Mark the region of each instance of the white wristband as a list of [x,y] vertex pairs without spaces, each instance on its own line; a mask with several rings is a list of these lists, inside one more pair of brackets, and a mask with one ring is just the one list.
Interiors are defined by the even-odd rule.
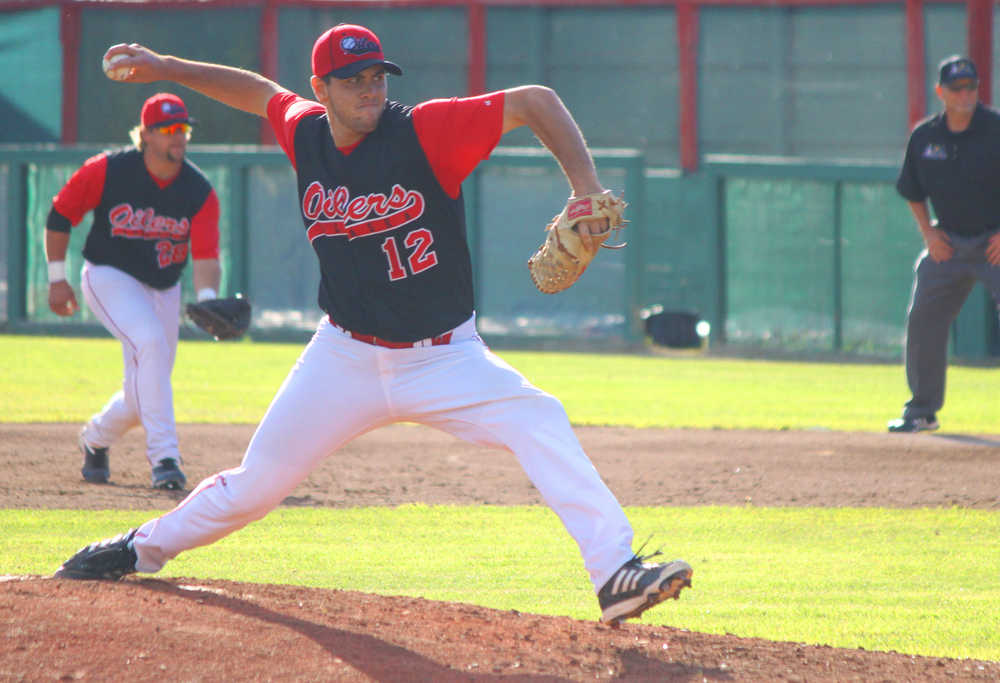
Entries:
[[47,263],[48,273],[48,279],[49,283],[66,280],[66,274],[65,261],[51,261]]
[[210,299],[213,299],[217,298],[217,292],[213,289],[209,287],[206,287],[198,290],[196,297],[199,302]]

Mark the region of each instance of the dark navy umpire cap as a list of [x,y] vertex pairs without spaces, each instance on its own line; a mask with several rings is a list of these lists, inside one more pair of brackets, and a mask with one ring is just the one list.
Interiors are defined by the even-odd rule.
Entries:
[[312,54],[312,69],[315,76],[323,78],[331,75],[339,79],[346,79],[373,65],[383,65],[388,72],[399,76],[403,72],[398,65],[385,59],[379,39],[371,30],[363,26],[348,24],[339,24],[322,34],[315,42]]
[[956,55],[952,55],[941,62],[939,66],[939,83],[942,85],[948,85],[955,81],[965,79],[970,79],[978,82],[978,72],[972,60],[967,57]]

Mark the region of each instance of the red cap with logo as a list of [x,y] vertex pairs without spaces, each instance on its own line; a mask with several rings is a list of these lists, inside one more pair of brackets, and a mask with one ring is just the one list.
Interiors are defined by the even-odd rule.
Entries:
[[157,93],[146,100],[141,111],[141,123],[146,129],[174,123],[187,123],[191,124],[195,122],[188,114],[185,104],[178,96],[168,93]]
[[403,75],[399,66],[385,59],[379,40],[372,31],[362,26],[349,24],[339,24],[322,34],[315,42],[312,54],[312,70],[314,75],[321,78],[331,75],[339,79],[350,78],[366,68],[378,64],[383,65],[388,72],[397,75]]

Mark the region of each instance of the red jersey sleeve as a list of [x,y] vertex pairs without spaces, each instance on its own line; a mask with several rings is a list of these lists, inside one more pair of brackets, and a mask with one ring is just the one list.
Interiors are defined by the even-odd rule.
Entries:
[[219,231],[218,227],[219,213],[219,203],[216,191],[211,189],[204,203],[197,213],[193,216],[190,231],[190,246],[193,259],[219,259]]
[[416,105],[412,115],[417,136],[438,182],[453,199],[458,196],[462,182],[482,160],[487,159],[498,143],[502,134],[504,102],[504,93],[500,91],[474,97],[433,100]]
[[77,225],[86,213],[97,207],[102,195],[105,181],[107,165],[107,152],[90,157],[71,177],[54,198],[52,208],[72,225]]
[[325,109],[317,102],[305,99],[292,92],[286,91],[275,94],[268,103],[267,110],[268,119],[278,142],[295,169],[296,167],[294,140],[295,130],[300,120],[308,115],[325,113]]

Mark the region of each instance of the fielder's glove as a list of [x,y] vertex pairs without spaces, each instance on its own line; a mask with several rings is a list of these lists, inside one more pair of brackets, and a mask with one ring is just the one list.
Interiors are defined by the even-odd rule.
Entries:
[[209,299],[195,303],[188,303],[186,307],[186,313],[197,326],[211,335],[217,340],[239,339],[247,330],[251,320],[251,303],[240,294],[226,298]]
[[[586,247],[577,231],[576,226],[579,221],[604,217],[608,220],[607,231],[592,236],[597,241],[609,233],[624,228],[623,212],[627,204],[609,191],[570,198],[565,208],[546,227],[547,233],[545,241],[527,263],[533,284],[543,293],[557,293],[566,289],[576,282],[596,255],[596,249],[592,251]],[[608,245],[601,243],[604,248],[619,248],[626,245]]]

